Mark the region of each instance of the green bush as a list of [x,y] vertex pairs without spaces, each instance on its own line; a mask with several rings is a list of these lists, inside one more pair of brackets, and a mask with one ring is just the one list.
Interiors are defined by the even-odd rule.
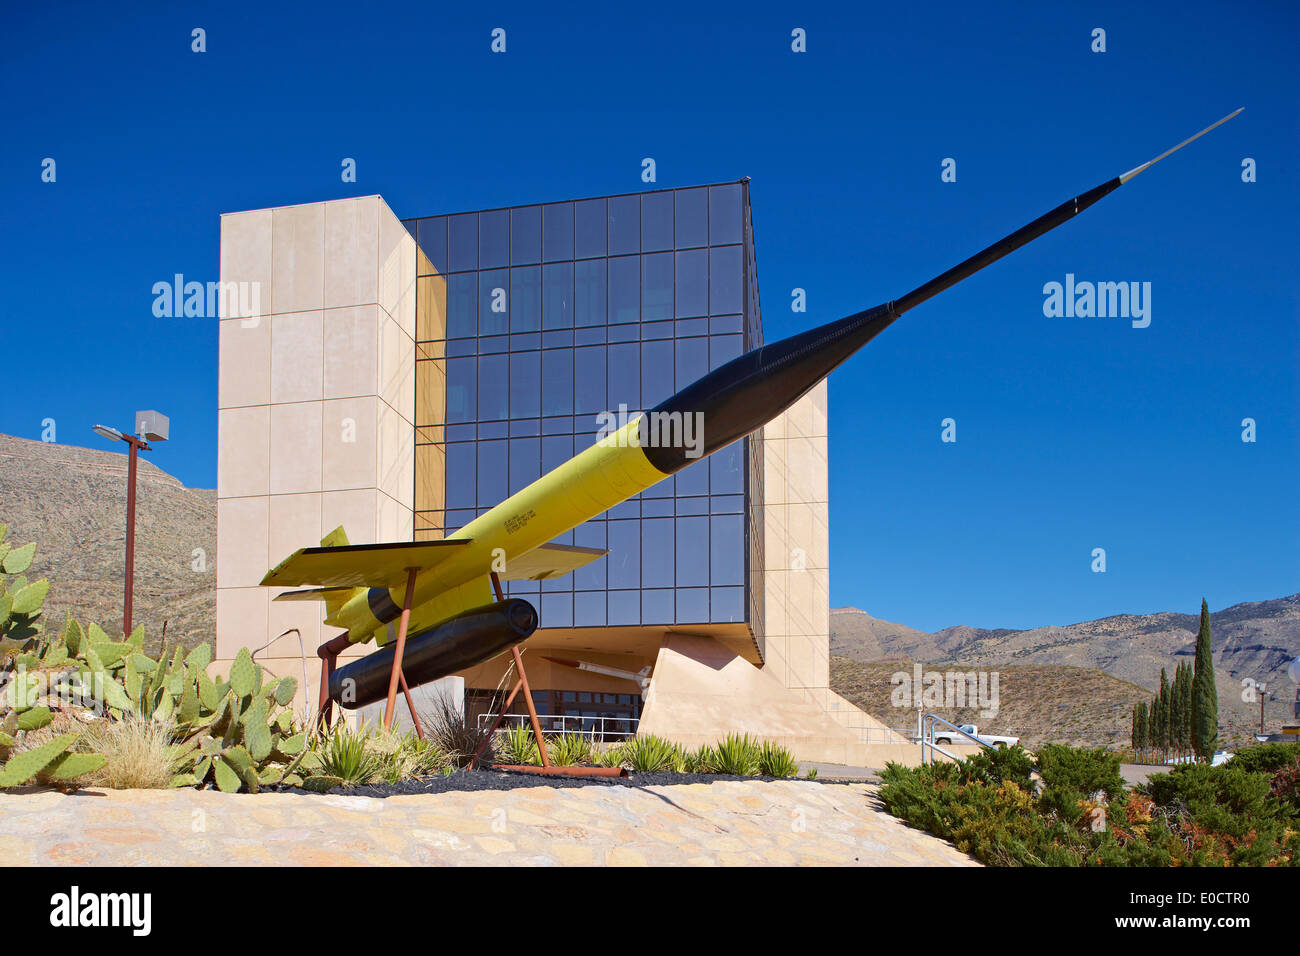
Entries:
[[911,768],[889,763],[882,774],[881,799],[889,813],[945,839],[984,862],[996,865],[1064,866],[1293,865],[1300,863],[1300,835],[1294,798],[1300,778],[1300,762],[1271,774],[1231,766],[1183,765],[1151,779],[1146,786],[1128,792],[1118,774],[1117,755],[1055,746],[1042,748],[1036,767],[1043,784],[1040,795],[1023,786],[1024,761],[983,754],[959,764],[940,764]]
[[732,733],[710,750],[711,754],[705,759],[704,764],[708,773],[742,776],[758,776],[761,757],[761,751],[757,742],[748,735],[739,735]]
[[621,748],[622,763],[634,772],[654,773],[686,770],[686,759],[680,747],[675,743],[653,735],[637,735],[624,743]]
[[518,724],[498,733],[495,743],[498,762],[508,765],[541,765],[540,754],[530,725]]
[[963,763],[967,778],[993,785],[999,785],[1005,782],[1013,782],[1022,790],[1032,790],[1031,775],[1035,768],[1034,760],[1022,746],[1016,746],[993,749],[984,749],[974,754]]
[[1272,742],[1245,747],[1234,755],[1229,762],[1233,766],[1249,771],[1258,772],[1273,773],[1300,760],[1300,743]]
[[800,767],[794,760],[792,755],[787,749],[765,741],[760,747],[758,772],[760,776],[780,778],[788,778],[797,776]]
[[592,745],[590,740],[582,734],[574,732],[567,732],[546,738],[548,756],[552,764],[559,766],[573,766],[590,764],[592,755]]

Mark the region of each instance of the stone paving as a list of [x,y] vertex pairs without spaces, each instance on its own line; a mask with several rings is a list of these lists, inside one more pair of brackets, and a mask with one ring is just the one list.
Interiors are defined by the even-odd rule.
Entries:
[[908,827],[879,808],[871,783],[831,784],[802,781],[724,781],[673,786],[555,788],[543,785],[506,791],[455,792],[381,798],[283,793],[235,796],[213,791],[83,791],[67,796],[50,791],[0,793],[0,863],[7,865],[452,865],[860,865],[979,865],[943,841]]

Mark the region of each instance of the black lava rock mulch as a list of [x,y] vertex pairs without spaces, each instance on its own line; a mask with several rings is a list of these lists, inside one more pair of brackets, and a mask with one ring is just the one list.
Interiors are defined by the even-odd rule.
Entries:
[[[508,790],[538,786],[561,787],[581,787],[585,786],[630,787],[665,786],[722,781],[749,781],[772,782],[775,778],[667,772],[649,773],[630,773],[625,777],[578,777],[491,770],[459,770],[449,775],[406,781],[396,784],[378,784],[350,787],[342,786],[329,791],[328,795],[361,796],[379,798],[403,795],[472,791]],[[279,792],[308,793],[300,788],[280,787],[274,789]],[[810,782],[832,784],[838,781],[817,779]]]

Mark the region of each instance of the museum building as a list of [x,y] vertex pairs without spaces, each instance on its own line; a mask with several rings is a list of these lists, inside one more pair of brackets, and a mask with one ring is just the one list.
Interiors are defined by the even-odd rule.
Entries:
[[[748,180],[401,220],[378,195],[239,212],[221,218],[221,282],[251,284],[260,294],[231,302],[220,321],[217,603],[217,658],[225,662],[246,646],[274,673],[296,675],[316,700],[315,647],[337,634],[314,602],[272,602],[276,590],[258,586],[268,568],[342,524],[352,543],[442,538],[586,448],[603,433],[764,341]],[[694,745],[735,730],[781,741],[802,758],[861,763],[866,748],[903,742],[829,687],[829,572],[827,391],[825,381],[762,430],[690,466],[557,540],[607,550],[608,555],[560,579],[507,582],[508,591],[538,608],[541,627],[522,647],[539,712],[547,726],[614,736],[641,729]],[[508,654],[461,674],[469,715],[483,713],[506,673]]]

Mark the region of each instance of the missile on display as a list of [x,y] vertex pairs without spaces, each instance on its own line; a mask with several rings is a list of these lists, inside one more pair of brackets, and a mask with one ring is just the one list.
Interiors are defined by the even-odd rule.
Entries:
[[[321,547],[300,549],[271,570],[261,582],[263,586],[315,588],[278,595],[277,600],[322,600],[326,605],[325,624],[346,629],[346,643],[374,641],[387,645],[405,608],[409,618],[396,632],[414,634],[422,649],[419,673],[408,667],[414,683],[423,683],[486,661],[515,645],[523,600],[502,604],[493,580],[542,580],[564,575],[606,554],[603,550],[554,544],[553,539],[756,430],[779,415],[905,313],[1077,215],[1155,163],[1237,115],[1239,109],[1161,155],[1063,203],[1028,224],[897,299],[748,352],[714,370],[635,418],[442,540],[349,546],[341,527],[321,541]],[[355,677],[381,671],[384,664],[374,654],[374,665],[351,664]],[[455,652],[435,653],[427,646],[455,640]],[[342,693],[342,682],[330,679],[330,698]],[[395,668],[388,695],[395,694],[397,675]],[[472,627],[451,622],[470,619],[478,622]],[[689,433],[702,441],[685,441]]]

